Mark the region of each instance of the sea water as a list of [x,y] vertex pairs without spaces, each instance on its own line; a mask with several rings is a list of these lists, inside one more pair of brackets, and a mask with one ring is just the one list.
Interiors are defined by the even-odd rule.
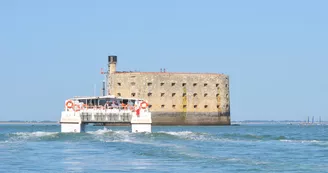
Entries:
[[312,172],[328,172],[328,125],[313,126],[291,125],[252,125],[230,126],[152,126],[153,133],[130,133],[130,126],[120,127],[105,127],[87,126],[87,132],[78,134],[70,133],[60,133],[60,125],[0,125],[0,172],[82,172],[171,172],[187,173],[196,172],[227,172],[231,173],[240,172]]

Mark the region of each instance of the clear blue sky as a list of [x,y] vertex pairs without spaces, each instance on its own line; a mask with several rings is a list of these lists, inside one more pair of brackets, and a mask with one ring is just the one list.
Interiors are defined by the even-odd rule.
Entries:
[[78,1],[18,1],[0,1],[0,46],[1,102],[2,108],[0,120],[59,120],[65,99],[77,95],[92,95],[95,82],[99,86],[103,77],[99,73],[99,68],[107,66],[107,56],[113,54],[118,56],[118,70],[158,71],[163,67],[172,72],[209,72],[224,73],[230,75],[231,109],[232,120],[244,120],[253,119],[276,120],[293,119],[304,120],[309,116],[321,117],[328,121],[328,57],[328,9],[328,1],[279,0],[265,1],[261,0],[201,1],[182,0],[148,1]]

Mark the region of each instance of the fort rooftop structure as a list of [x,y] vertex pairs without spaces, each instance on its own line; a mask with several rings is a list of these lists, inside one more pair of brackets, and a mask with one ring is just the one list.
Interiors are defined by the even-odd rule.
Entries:
[[229,78],[227,75],[214,73],[184,73],[162,72],[124,72],[116,71],[117,60],[117,56],[108,56],[108,75],[107,82],[108,94],[124,97],[132,97],[146,99],[149,103],[149,108],[152,113],[152,121],[153,125],[230,125],[230,111]]

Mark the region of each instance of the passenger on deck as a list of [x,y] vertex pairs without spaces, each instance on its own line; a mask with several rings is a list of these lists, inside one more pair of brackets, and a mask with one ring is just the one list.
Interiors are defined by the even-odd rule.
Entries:
[[126,105],[127,104],[123,103],[123,101],[121,101],[121,105],[123,109],[126,109]]
[[105,106],[104,104],[105,109],[109,109],[110,108],[110,104],[109,101],[106,101]]
[[112,105],[110,105],[114,108],[118,108],[118,104],[115,103],[115,101],[112,101]]

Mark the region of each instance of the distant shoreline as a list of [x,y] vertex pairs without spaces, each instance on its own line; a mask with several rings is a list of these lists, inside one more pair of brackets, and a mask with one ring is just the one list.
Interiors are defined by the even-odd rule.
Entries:
[[60,124],[57,122],[6,122],[2,121],[4,122],[0,122],[0,124],[51,124],[49,125]]

